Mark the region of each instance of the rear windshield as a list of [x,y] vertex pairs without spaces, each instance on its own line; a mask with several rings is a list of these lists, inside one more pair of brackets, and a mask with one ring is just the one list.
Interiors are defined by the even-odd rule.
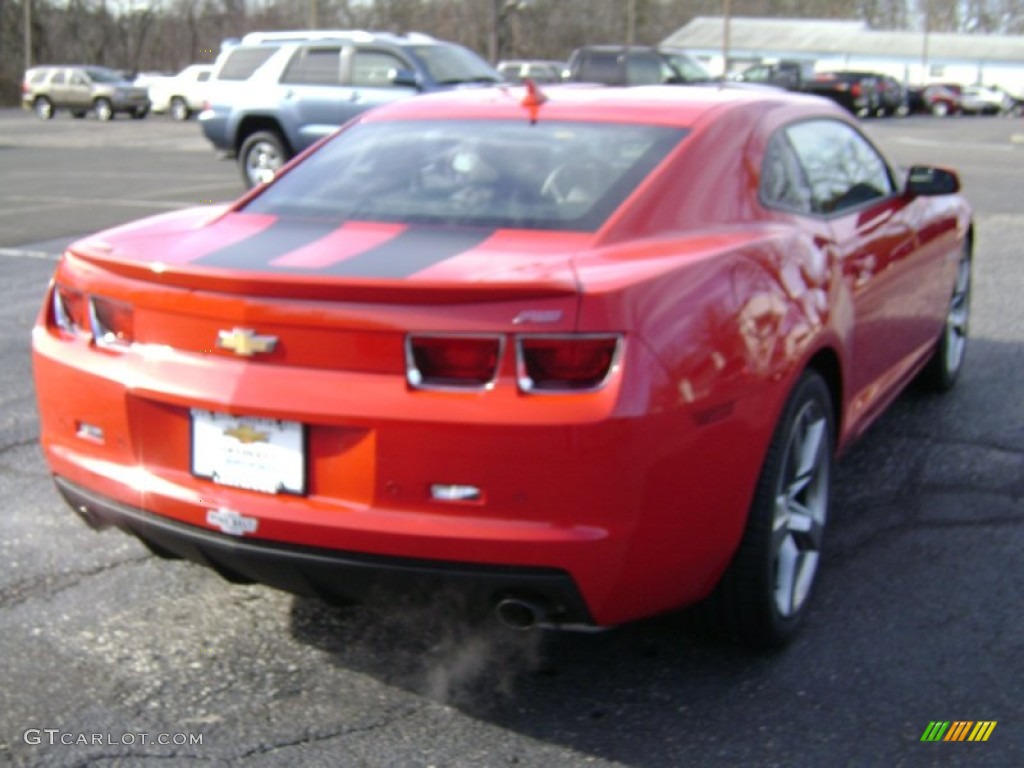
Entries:
[[101,68],[87,68],[85,71],[93,82],[104,83],[118,83],[125,82],[126,78],[120,73],[112,70]]
[[474,120],[402,121],[357,124],[334,138],[247,204],[244,210],[251,213],[349,220],[556,230],[592,231],[598,228],[686,133],[680,128],[634,124],[544,121],[533,124],[525,119],[513,121]]
[[406,50],[416,57],[434,82],[440,85],[452,85],[475,82],[488,83],[500,82],[500,77],[493,68],[476,54],[460,46],[449,44],[410,45]]

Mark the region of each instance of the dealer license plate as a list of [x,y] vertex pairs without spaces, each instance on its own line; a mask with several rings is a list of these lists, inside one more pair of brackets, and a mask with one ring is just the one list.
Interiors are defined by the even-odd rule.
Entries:
[[255,417],[235,416],[196,409],[191,409],[192,435],[192,472],[197,476],[209,479],[220,484],[268,493],[305,493],[305,452],[304,429],[301,423]]

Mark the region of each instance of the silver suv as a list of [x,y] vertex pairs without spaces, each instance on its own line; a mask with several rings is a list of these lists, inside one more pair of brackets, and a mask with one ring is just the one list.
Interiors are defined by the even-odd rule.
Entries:
[[117,112],[127,113],[137,120],[145,117],[150,108],[147,89],[133,85],[118,71],[98,66],[39,66],[26,71],[22,86],[22,107],[34,111],[41,119],[51,119],[57,109],[68,109],[75,118],[82,118],[90,111],[94,112],[98,119],[105,121],[112,119]]
[[[204,134],[217,150],[237,157],[247,187],[270,180],[287,160],[357,115],[373,107],[429,91],[467,86],[492,85],[502,82],[501,76],[482,58],[466,48],[418,33],[399,35],[358,31],[317,32],[317,37],[297,40],[249,36],[223,53],[208,84],[206,109],[198,116]],[[289,33],[301,37],[305,32]]]

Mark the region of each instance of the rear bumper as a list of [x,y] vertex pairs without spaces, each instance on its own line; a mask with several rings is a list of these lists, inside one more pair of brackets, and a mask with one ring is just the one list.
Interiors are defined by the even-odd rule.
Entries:
[[53,477],[57,488],[69,505],[93,528],[116,527],[135,536],[163,557],[182,558],[213,568],[230,582],[260,582],[299,595],[320,597],[330,602],[360,601],[377,592],[436,594],[443,589],[456,589],[477,605],[493,606],[506,597],[524,597],[544,607],[549,624],[595,624],[570,575],[557,569],[497,566],[369,555],[285,544],[250,538],[242,539],[170,520],[92,492],[60,476]]

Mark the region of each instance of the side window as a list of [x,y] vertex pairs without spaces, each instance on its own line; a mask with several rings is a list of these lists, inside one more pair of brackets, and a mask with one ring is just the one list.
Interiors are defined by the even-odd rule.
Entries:
[[760,83],[769,81],[771,77],[771,70],[763,66],[753,66],[743,71],[743,81],[752,82]]
[[87,77],[80,72],[73,72],[70,77],[69,81],[71,85],[88,85],[89,81]]
[[58,84],[65,84],[65,72],[62,70],[57,70],[54,74],[51,80],[51,85]]
[[664,64],[660,57],[644,53],[627,54],[627,72],[626,79],[628,85],[650,85],[661,84],[671,79],[672,73],[670,68]]
[[340,47],[318,48],[305,47],[298,50],[292,58],[284,72],[281,79],[281,83],[312,85],[340,85],[340,73],[341,51]]
[[560,73],[552,66],[540,64],[532,64],[527,67],[526,76],[531,78],[540,83],[544,83],[548,82],[552,83],[560,81]]
[[198,74],[197,79],[196,77],[197,82],[205,82],[209,80],[211,73],[208,71],[203,71]]
[[247,79],[279,49],[275,47],[267,46],[255,48],[244,48],[240,47],[230,50],[218,74],[218,79],[223,80],[241,81]]
[[771,139],[766,150],[761,170],[759,189],[760,199],[765,206],[806,214],[812,213],[812,190],[784,131],[779,131]]
[[396,72],[401,69],[411,69],[406,63],[396,56],[388,52],[372,50],[357,50],[352,58],[351,71],[351,85],[359,87],[392,87]]
[[854,207],[871,200],[890,196],[895,190],[890,169],[874,147],[851,126],[836,120],[814,120],[793,124],[784,130],[801,164],[811,188],[811,205],[814,212],[828,214]]
[[583,55],[580,70],[579,80],[585,82],[594,82],[610,84],[621,84],[623,81],[620,69],[621,64],[620,56],[614,53],[596,52],[590,52]]

